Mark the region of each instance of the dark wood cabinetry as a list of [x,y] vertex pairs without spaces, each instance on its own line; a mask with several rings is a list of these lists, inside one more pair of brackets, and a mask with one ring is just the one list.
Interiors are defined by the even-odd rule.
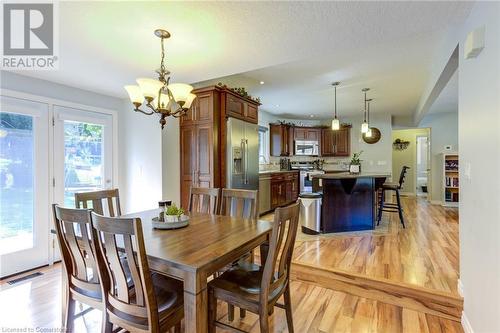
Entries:
[[299,181],[299,172],[287,172],[285,173],[281,173],[271,174],[271,209],[290,204],[296,201],[298,197]]
[[319,128],[303,127],[295,127],[293,131],[294,133],[294,140],[295,140],[318,141],[319,143],[321,134],[321,129]]
[[350,126],[343,126],[340,130],[334,131],[329,128],[323,128],[321,131],[321,155],[326,156],[345,157],[350,156]]
[[180,166],[181,206],[186,209],[188,204],[191,186],[200,187],[225,187],[226,171],[225,167],[226,155],[226,117],[233,117],[254,123],[258,122],[258,103],[241,97],[226,88],[215,86],[210,87],[200,88],[193,91],[197,96],[190,109],[180,120]]
[[288,156],[293,155],[293,129],[291,126],[283,124],[270,124],[270,156]]

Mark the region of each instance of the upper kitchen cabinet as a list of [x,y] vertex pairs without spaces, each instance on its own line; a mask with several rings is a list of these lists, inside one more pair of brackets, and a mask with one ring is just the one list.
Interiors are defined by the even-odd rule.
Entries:
[[258,109],[259,103],[249,99],[246,99],[227,89],[224,93],[226,95],[225,102],[225,108],[227,116],[231,116],[248,122],[258,124]]
[[270,124],[270,156],[288,156],[293,155],[293,136],[294,130],[290,125],[282,124]]
[[294,127],[294,140],[315,141],[320,141],[321,133],[321,129],[319,128],[303,127]]
[[340,130],[334,131],[329,128],[323,128],[321,131],[321,155],[326,156],[345,157],[350,156],[350,126],[342,126]]

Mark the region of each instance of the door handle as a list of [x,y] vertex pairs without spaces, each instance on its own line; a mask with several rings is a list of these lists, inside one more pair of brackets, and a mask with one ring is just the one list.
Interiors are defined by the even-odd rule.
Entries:
[[245,139],[245,184],[248,184],[248,141],[249,140]]

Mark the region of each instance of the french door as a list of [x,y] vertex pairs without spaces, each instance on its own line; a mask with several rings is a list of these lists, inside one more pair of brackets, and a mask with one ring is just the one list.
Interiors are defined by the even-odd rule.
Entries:
[[10,97],[0,96],[0,221],[0,276],[4,276],[28,269],[46,264],[49,253],[49,174],[48,105]]
[[50,232],[53,227],[51,204],[56,203],[66,207],[75,207],[74,193],[113,187],[113,116],[109,113],[95,112],[5,96],[0,96],[0,258],[0,277],[6,276],[47,264],[60,258],[55,236]]

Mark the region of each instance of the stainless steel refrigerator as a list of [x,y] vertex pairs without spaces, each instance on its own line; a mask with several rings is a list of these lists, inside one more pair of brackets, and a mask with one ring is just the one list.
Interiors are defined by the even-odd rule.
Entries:
[[227,166],[227,188],[259,190],[259,182],[258,151],[259,147],[258,136],[258,125],[249,123],[241,120],[229,117],[227,121]]

